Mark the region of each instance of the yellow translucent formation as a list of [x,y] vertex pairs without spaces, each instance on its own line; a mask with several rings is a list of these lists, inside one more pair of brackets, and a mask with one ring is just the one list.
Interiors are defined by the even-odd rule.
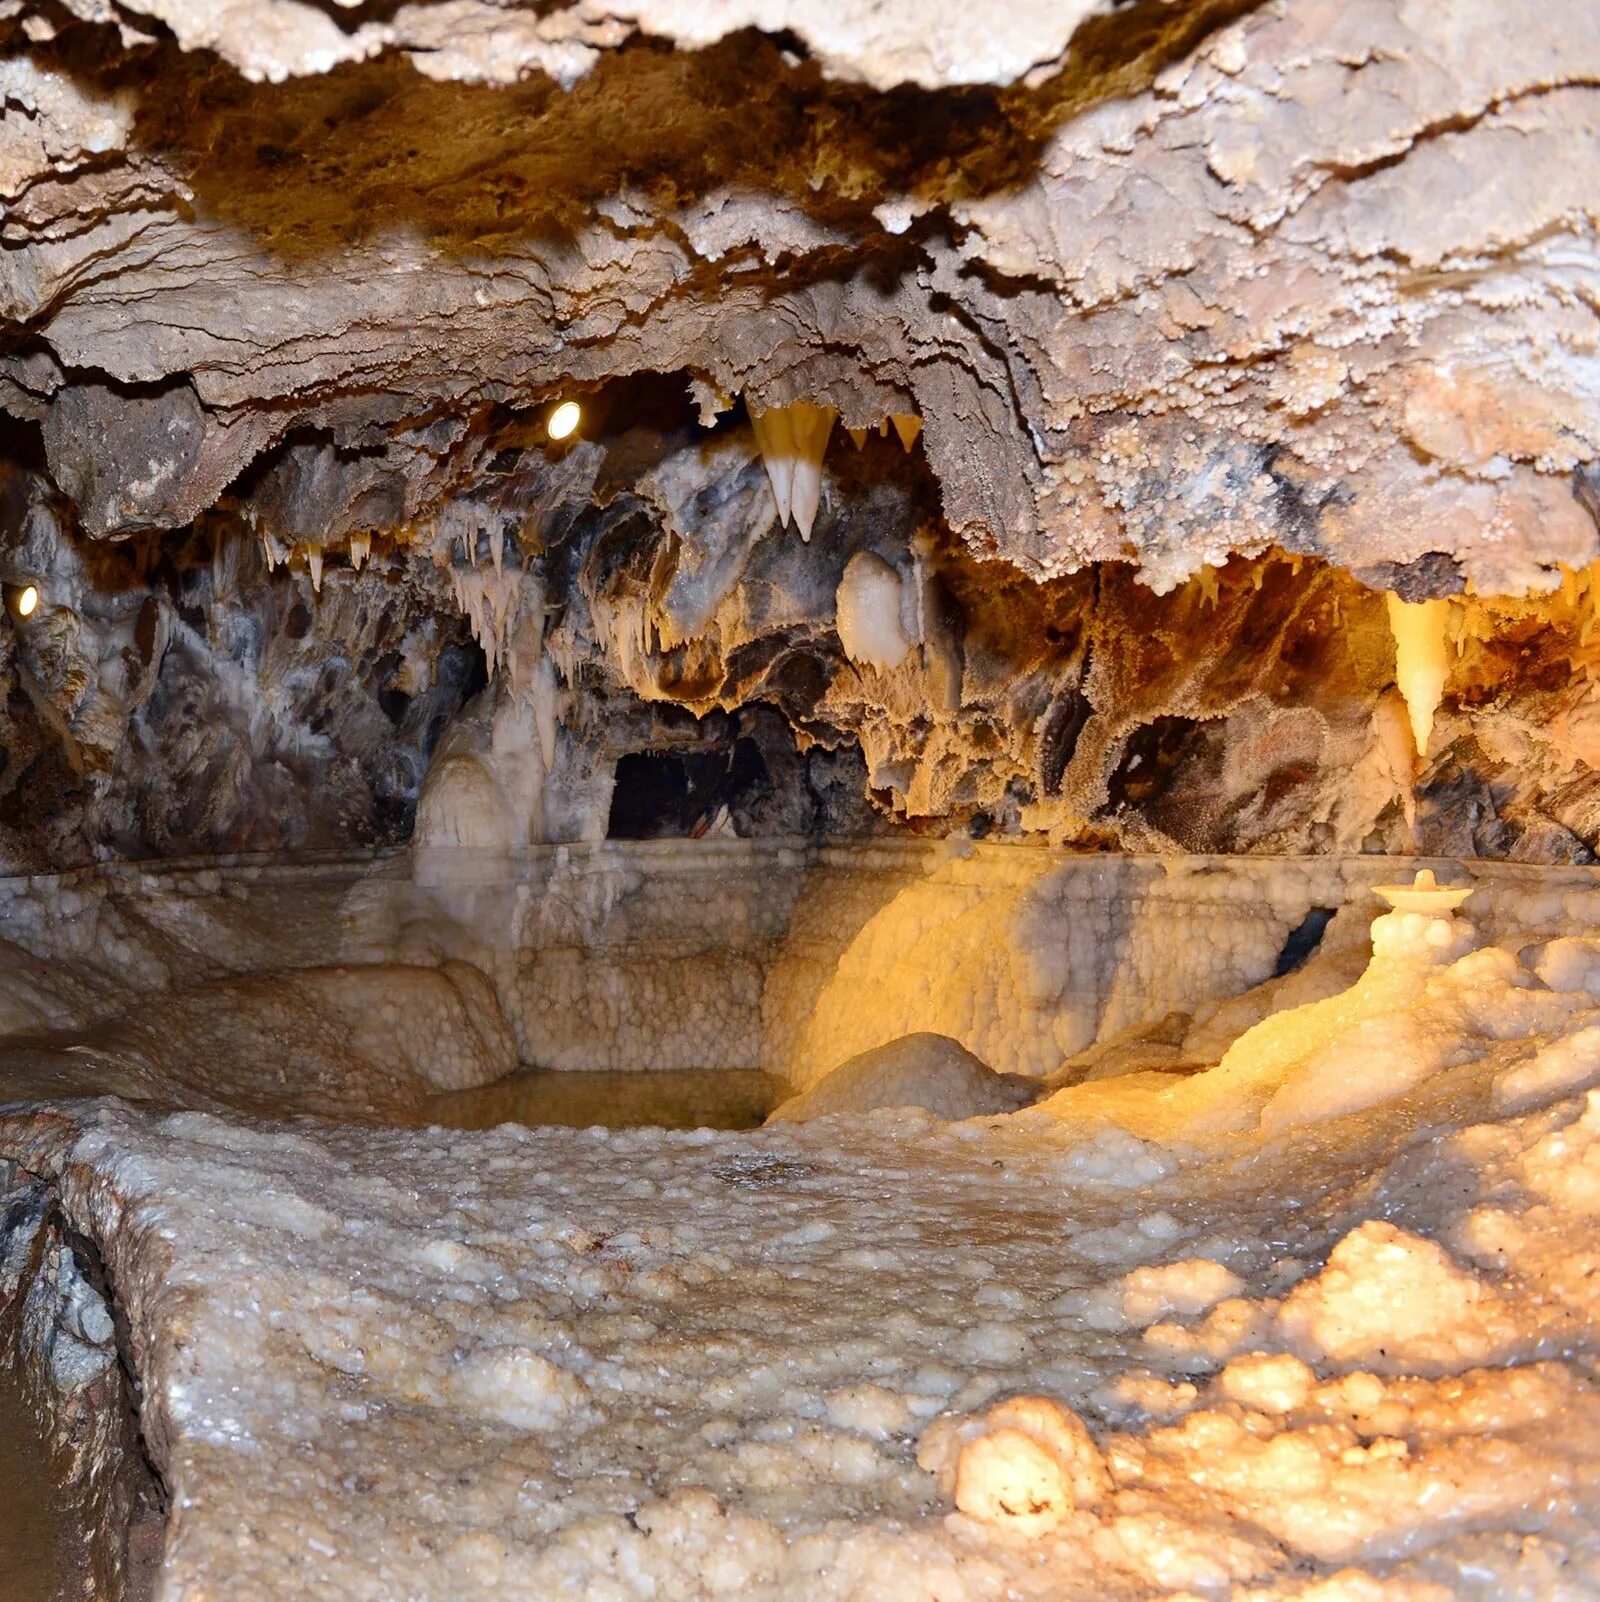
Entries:
[[1474,892],[1474,886],[1440,886],[1432,869],[1424,868],[1416,874],[1412,883],[1374,886],[1374,893],[1392,909],[1402,912],[1419,912],[1429,916],[1447,915],[1461,906]]
[[30,584],[24,587],[17,598],[16,609],[19,616],[23,618],[29,617],[37,608],[39,597],[39,592],[36,586]]
[[1386,596],[1390,624],[1396,647],[1396,682],[1407,706],[1414,743],[1419,757],[1426,755],[1434,718],[1449,671],[1447,639],[1450,604],[1441,598],[1411,604],[1390,593]]
[[906,452],[911,450],[922,429],[922,419],[914,414],[890,414],[890,421]]

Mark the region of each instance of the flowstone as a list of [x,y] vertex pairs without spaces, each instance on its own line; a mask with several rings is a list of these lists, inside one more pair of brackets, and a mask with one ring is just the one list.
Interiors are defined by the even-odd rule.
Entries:
[[[1589,1595],[1600,1585],[1600,1401],[1588,1371],[1597,1345],[1593,1234],[1600,1121],[1594,1053],[1552,1077],[1529,1041],[1378,1108],[1320,1127],[1189,1152],[1032,1113],[950,1126],[904,1112],[734,1136],[631,1131],[361,1132],[105,1107],[9,1116],[0,1141],[48,1181],[69,1218],[98,1242],[136,1330],[146,1432],[172,1499],[164,1595],[508,1597],[1127,1597],[1225,1589],[1247,1597]],[[1050,1527],[1016,1525],[1003,1503],[940,1489],[927,1432],[1018,1393],[1041,1394],[1086,1426],[1105,1493],[1064,1503]]]

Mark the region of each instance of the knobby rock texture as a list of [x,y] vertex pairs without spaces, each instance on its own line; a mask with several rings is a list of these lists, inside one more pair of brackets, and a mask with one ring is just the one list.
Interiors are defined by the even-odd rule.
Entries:
[[[546,801],[531,838],[604,836],[624,791],[626,830],[851,831],[891,825],[1041,831],[1072,843],[1198,849],[1395,849],[1438,814],[1435,847],[1582,860],[1591,847],[1585,618],[1556,607],[1482,650],[1508,659],[1447,698],[1442,736],[1416,776],[1397,753],[1381,597],[1548,595],[1597,556],[1600,14],[1584,0],[1551,0],[1532,21],[1487,0],[1169,0],[972,7],[830,0],[316,3],[305,0],[0,0],[0,579],[43,583],[38,624],[0,635],[0,852],[30,866],[127,851],[332,845],[405,839],[439,743],[473,703],[483,727],[542,682]],[[779,525],[749,419],[800,400],[837,409],[811,540]],[[835,593],[863,550],[896,570],[912,653],[893,671],[852,661],[836,635]],[[544,422],[559,397],[585,404],[580,440],[558,449]],[[672,760],[664,800],[619,763],[653,751]],[[890,416],[921,421],[908,452],[876,431]]]

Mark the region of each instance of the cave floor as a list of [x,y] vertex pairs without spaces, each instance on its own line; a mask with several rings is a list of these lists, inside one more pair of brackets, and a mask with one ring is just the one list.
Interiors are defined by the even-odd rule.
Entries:
[[[55,1187],[67,1216],[97,1243],[129,1323],[149,1443],[170,1496],[165,1598],[748,1597],[1139,1597],[1181,1591],[1326,1598],[1590,1594],[1600,1590],[1600,1391],[1596,1391],[1600,1101],[1567,1080],[1539,1105],[1498,1112],[1493,1072],[1481,1065],[1440,1076],[1410,1099],[1278,1138],[1187,1152],[1033,1113],[945,1126],[910,1111],[752,1133],[522,1129],[405,1131],[139,1111],[114,1101],[15,1110],[0,1121],[0,1147]],[[1015,1391],[1046,1393],[1079,1411],[1104,1451],[1112,1490],[1033,1541],[962,1516],[916,1460],[918,1436],[940,1412],[969,1413]]]

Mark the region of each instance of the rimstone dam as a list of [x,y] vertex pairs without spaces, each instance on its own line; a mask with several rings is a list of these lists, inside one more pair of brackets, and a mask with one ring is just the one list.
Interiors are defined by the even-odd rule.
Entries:
[[1573,1602],[1600,1597],[1600,3],[1554,0],[0,0],[0,1602]]

